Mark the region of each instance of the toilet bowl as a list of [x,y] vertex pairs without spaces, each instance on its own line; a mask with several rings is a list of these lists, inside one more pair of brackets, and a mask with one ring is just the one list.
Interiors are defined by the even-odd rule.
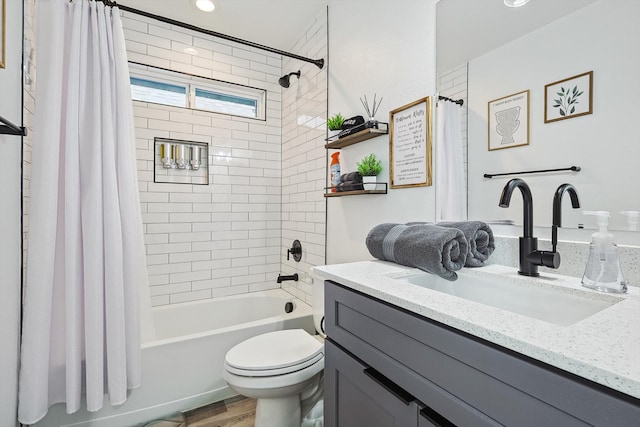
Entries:
[[257,399],[255,427],[300,427],[302,417],[301,410],[302,395],[310,394],[313,388],[319,387],[320,376],[324,367],[324,345],[302,329],[294,329],[266,333],[249,339],[233,347],[226,355],[223,375],[225,380],[231,388],[241,395]]
[[[257,399],[255,427],[300,427],[303,414],[301,408],[310,408],[322,394],[322,372],[324,368],[324,346],[321,337],[311,335],[302,329],[291,329],[265,333],[248,339],[238,344],[229,350],[225,357],[223,376],[229,387],[241,395]],[[321,331],[322,308],[317,308],[314,312],[314,320],[317,330]],[[323,291],[323,283],[313,285],[314,301]]]

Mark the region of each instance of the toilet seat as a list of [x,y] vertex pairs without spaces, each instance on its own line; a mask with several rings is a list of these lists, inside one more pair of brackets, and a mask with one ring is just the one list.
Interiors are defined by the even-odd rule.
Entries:
[[225,356],[225,367],[227,371],[236,375],[250,377],[262,377],[282,375],[301,370],[315,364],[324,357],[322,344],[303,329],[292,329],[271,332],[253,337],[233,347]]

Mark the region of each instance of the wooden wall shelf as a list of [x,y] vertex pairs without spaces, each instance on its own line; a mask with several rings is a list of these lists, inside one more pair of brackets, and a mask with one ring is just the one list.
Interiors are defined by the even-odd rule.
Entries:
[[340,149],[381,135],[388,134],[388,125],[385,123],[379,123],[379,125],[384,125],[384,128],[368,128],[348,136],[327,143],[325,146],[326,149]]
[[385,185],[383,189],[369,190],[357,190],[353,191],[333,192],[328,192],[333,187],[328,187],[324,190],[328,191],[324,193],[324,197],[337,197],[357,195],[372,194],[387,194],[388,184],[385,182],[376,182],[377,187]]

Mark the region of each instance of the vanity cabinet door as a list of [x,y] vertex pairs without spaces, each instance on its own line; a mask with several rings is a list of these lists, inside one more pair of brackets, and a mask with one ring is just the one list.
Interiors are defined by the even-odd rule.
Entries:
[[328,390],[325,397],[325,415],[324,426],[331,427],[417,427],[419,407],[414,398],[401,388],[371,368],[363,364],[329,340],[325,340],[325,390]]

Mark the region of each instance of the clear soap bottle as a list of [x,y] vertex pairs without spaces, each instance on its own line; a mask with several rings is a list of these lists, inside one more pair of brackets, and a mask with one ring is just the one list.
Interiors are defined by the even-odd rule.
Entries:
[[607,231],[609,212],[605,211],[584,211],[584,214],[597,216],[599,231],[592,234],[588,257],[582,281],[583,286],[605,292],[614,293],[623,293],[627,292],[627,286],[623,276],[620,264],[617,246],[614,242],[614,235]]

